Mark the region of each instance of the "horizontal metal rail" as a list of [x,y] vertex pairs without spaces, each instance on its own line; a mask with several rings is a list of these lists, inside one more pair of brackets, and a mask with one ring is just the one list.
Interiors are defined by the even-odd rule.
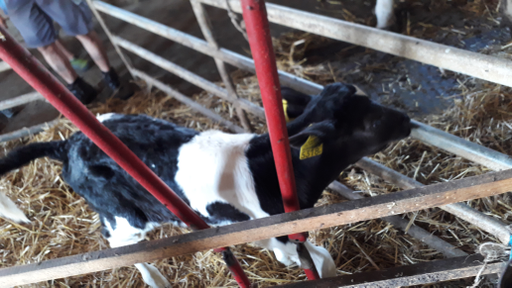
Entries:
[[260,117],[264,117],[264,112],[262,108],[245,99],[234,99],[228,95],[227,90],[213,83],[166,59],[152,52],[126,40],[117,36],[112,36],[113,43],[160,67],[193,84],[219,97],[236,105],[240,105],[244,109]]
[[[512,87],[512,61],[469,51],[408,36],[378,29],[371,27],[303,11],[274,4],[266,3],[268,18],[270,22],[312,33],[322,36],[370,48],[375,50],[410,59],[474,77]],[[241,13],[240,0],[200,0],[200,2],[227,10],[228,1],[231,9],[235,12]]]
[[[212,57],[218,58],[227,63],[244,70],[255,72],[254,67],[254,63],[251,59],[223,48],[217,50],[209,48],[208,43],[201,39],[194,37],[175,29],[166,26],[162,24],[122,9],[100,1],[93,1],[94,6],[100,11],[173,41]],[[432,145],[495,170],[500,170],[495,168],[505,169],[512,168],[512,161],[509,156],[503,154],[455,136],[424,124],[413,120],[417,127],[413,129],[412,136],[415,137]],[[279,70],[280,80],[284,85],[305,93],[316,95],[322,91],[323,86]],[[434,143],[433,139],[437,139]]]
[[213,228],[148,242],[144,242],[128,246],[113,249],[109,249],[50,260],[32,264],[0,269],[0,287],[28,284],[56,278],[61,278],[104,270],[144,262],[173,257],[206,250],[256,241],[307,231],[326,228],[432,208],[448,204],[501,194],[512,190],[512,170],[506,170],[418,188],[367,198],[271,216],[220,227]]
[[501,262],[484,264],[484,259],[479,253],[468,257],[460,257],[449,259],[424,262],[412,265],[391,268],[379,271],[372,271],[318,280],[301,282],[284,285],[273,286],[279,288],[331,288],[335,287],[352,288],[363,288],[372,287],[376,288],[399,287],[406,287],[418,285],[423,285],[471,277],[478,275],[487,275],[501,272],[505,265]]
[[[216,49],[211,49],[208,43],[203,40],[157,22],[125,10],[106,3],[101,1],[93,1],[93,4],[96,9],[111,16],[173,41],[195,50],[204,54],[221,60],[236,67],[255,73],[254,62],[252,59],[238,54],[224,48]],[[316,94],[322,90],[323,86],[305,80],[286,72],[278,71],[280,80],[283,85],[289,86],[305,93]]]
[[159,81],[148,75],[143,72],[136,69],[132,69],[132,74],[144,80],[148,83],[156,87],[160,90],[170,95],[177,100],[185,104],[190,107],[194,110],[210,118],[215,121],[220,123],[225,126],[232,131],[238,133],[243,133],[244,129],[225,119],[219,115],[208,109],[184,95],[167,85]]
[[412,130],[411,136],[423,142],[460,156],[496,171],[498,171],[512,168],[512,157],[469,141],[462,139],[458,137],[417,121],[413,121],[413,124],[417,126],[417,128]]
[[11,68],[6,62],[2,61],[1,63],[0,61],[0,72],[3,72],[11,69]]
[[59,118],[51,121],[24,128],[0,135],[0,143],[3,142],[15,140],[25,137],[30,136],[45,130],[46,129],[54,126],[59,122]]
[[25,94],[13,98],[2,101],[0,101],[0,110],[8,109],[30,103],[31,102],[39,100],[43,101],[47,101],[46,100],[39,92],[33,92]]

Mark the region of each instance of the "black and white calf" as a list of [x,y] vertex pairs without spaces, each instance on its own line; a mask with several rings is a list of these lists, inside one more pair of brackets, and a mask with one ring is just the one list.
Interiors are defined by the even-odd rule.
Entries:
[[[264,217],[284,212],[270,143],[268,134],[230,134],[219,131],[199,132],[144,115],[105,114],[97,118],[118,137],[211,226],[217,226]],[[287,110],[296,118],[287,124],[292,150],[293,164],[297,185],[297,191],[301,208],[312,208],[328,184],[337,178],[343,169],[367,155],[375,153],[391,142],[408,136],[410,132],[410,120],[407,115],[371,102],[367,97],[355,95],[355,87],[338,83],[327,86],[319,96],[314,97],[296,92],[287,90],[285,97],[290,103],[299,98],[303,101],[294,107],[295,111]],[[82,133],[77,133],[64,141],[31,144],[13,151],[0,161],[0,175],[26,164],[33,159],[46,156],[63,162],[62,178],[97,211],[104,226],[103,233],[113,248],[142,241],[146,233],[162,223],[170,222],[181,226],[179,219],[168,210],[105,154]],[[296,246],[283,237],[258,242],[260,246],[273,250],[278,260],[286,265],[299,264]],[[330,277],[336,275],[336,265],[326,249],[307,243],[307,247],[322,277]],[[140,271],[145,282],[154,287],[170,287],[169,283],[155,267],[145,263],[135,265]],[[315,153],[302,155],[303,144],[314,141]]]

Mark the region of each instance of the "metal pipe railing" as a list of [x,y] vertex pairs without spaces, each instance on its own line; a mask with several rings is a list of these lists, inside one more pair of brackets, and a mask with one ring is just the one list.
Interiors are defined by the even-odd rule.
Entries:
[[[222,48],[218,50],[211,49],[208,44],[203,40],[133,13],[100,1],[93,1],[93,5],[97,9],[114,17],[181,44],[211,57],[217,58],[238,68],[254,72],[254,60]],[[512,168],[512,158],[504,154],[460,138],[440,130],[417,121],[412,120],[416,127],[412,132],[412,136],[429,144],[463,157],[495,170],[507,169]],[[278,71],[281,83],[302,92],[314,95],[322,92],[323,86],[282,71]]]
[[[157,22],[131,12],[101,1],[96,0],[92,2],[93,8],[98,10],[111,16],[173,41],[207,55],[221,60],[238,68],[250,71],[254,73],[254,61],[247,57],[238,54],[223,48],[213,50],[207,42],[203,40]],[[294,88],[304,93],[315,94],[322,90],[322,86],[308,81],[286,72],[278,70],[280,80],[283,84]]]
[[[295,179],[288,136],[283,108],[276,62],[269,27],[264,0],[241,0],[243,11],[243,17],[246,24],[247,35],[255,65],[256,74],[258,79],[261,96],[265,112],[270,139],[285,212],[291,212],[300,210],[299,202],[296,191]],[[298,233],[289,235],[290,240],[296,242],[300,260],[308,279],[319,279],[318,273],[309,253],[304,244],[307,239],[307,233]]]
[[[281,25],[292,28],[365,47],[386,53],[410,59],[449,70],[507,86],[512,87],[512,61],[436,43],[363,25],[324,16],[279,5],[267,3],[269,21]],[[224,9],[229,5],[231,10],[238,13],[242,11],[239,0],[197,0],[203,3]]]
[[[210,227],[151,170],[126,146],[111,132],[97,120],[95,116],[63,85],[32,55],[12,38],[3,27],[0,27],[0,56],[8,65],[46,99],[60,112],[74,124],[104,152],[109,156],[139,183],[181,220],[193,229],[206,229]],[[235,271],[234,276],[243,288],[250,286],[247,276],[238,274],[241,268],[237,260],[233,261],[233,256],[227,247],[216,250],[222,252],[229,261],[230,270]]]
[[[239,68],[254,72],[254,60],[225,49],[214,50],[209,48],[208,44],[202,40],[138,15],[105,3],[100,1],[93,1],[94,7],[114,17],[132,24],[210,56],[220,59]],[[428,143],[455,154],[469,159],[479,164],[496,168],[512,168],[512,162],[508,156],[498,152],[455,136],[419,122],[412,120],[416,127],[412,132],[412,136],[424,140]],[[318,94],[324,87],[320,85],[297,77],[282,71],[278,71],[281,81],[287,85],[302,92],[310,94]],[[481,222],[490,222],[491,226],[502,227],[506,226],[503,224],[497,225],[498,221],[478,211],[469,207],[465,207],[459,211],[451,209],[450,212],[459,217],[464,218],[468,209],[479,218],[467,218],[468,221],[480,228]],[[503,242],[505,238],[503,231],[498,234],[492,234],[499,238]],[[260,106],[256,109],[258,117],[263,112]],[[479,223],[470,221],[480,218]],[[467,206],[462,203],[457,206]],[[482,229],[488,231],[488,229]]]
[[180,66],[162,57],[127,40],[117,36],[113,36],[112,40],[114,45],[117,45],[154,64],[165,70],[170,72],[183,79],[224,100],[231,102],[237,106],[242,108],[260,117],[264,117],[264,112],[262,108],[245,99],[231,98],[227,90]]

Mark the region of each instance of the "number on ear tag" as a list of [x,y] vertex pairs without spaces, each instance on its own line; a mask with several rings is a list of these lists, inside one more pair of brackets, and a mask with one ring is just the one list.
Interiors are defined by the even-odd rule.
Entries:
[[321,143],[319,139],[315,136],[309,136],[306,142],[301,146],[300,151],[300,160],[302,160],[321,155],[323,152],[323,143]]

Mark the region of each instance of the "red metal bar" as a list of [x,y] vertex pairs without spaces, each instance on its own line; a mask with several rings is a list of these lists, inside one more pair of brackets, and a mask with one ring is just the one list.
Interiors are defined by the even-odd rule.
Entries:
[[[280,90],[280,86],[270,32],[266,9],[264,0],[241,0],[244,21],[245,21],[248,38],[254,62],[267,122],[273,154],[283,201],[284,208],[285,212],[291,212],[301,210],[296,192],[295,180],[287,131]],[[305,271],[309,279],[319,279],[318,274],[313,263],[308,263]],[[292,240],[301,243],[307,240],[307,233],[296,233],[288,236]],[[308,253],[307,250],[303,253]]]
[[[33,56],[25,48],[20,45],[8,34],[4,28],[0,27],[0,56],[5,62],[58,110],[74,124],[102,150],[125,170],[174,214],[193,229],[206,229],[210,228],[204,221],[130,150],[119,139],[97,120],[93,114]],[[230,270],[238,272],[242,271],[243,275],[233,274],[242,287],[250,287],[249,280],[242,270],[239,263],[234,258],[235,263],[231,263]],[[228,248],[220,248],[219,251],[224,251]]]

